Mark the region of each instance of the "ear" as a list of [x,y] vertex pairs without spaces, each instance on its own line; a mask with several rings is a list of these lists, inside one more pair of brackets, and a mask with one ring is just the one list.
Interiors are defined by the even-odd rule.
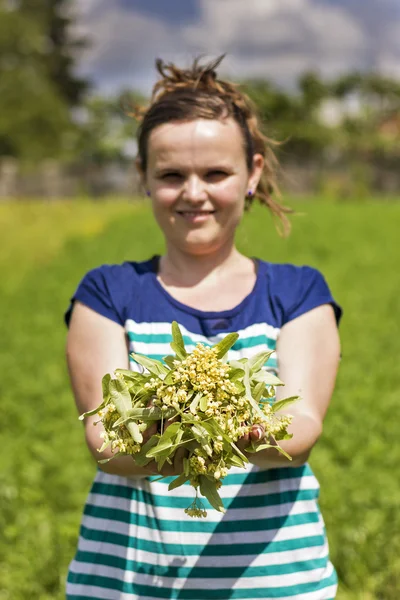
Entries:
[[261,178],[264,166],[265,161],[263,155],[258,153],[259,154],[254,154],[253,159],[253,165],[252,170],[249,176],[249,182],[248,186],[251,190],[255,191]]

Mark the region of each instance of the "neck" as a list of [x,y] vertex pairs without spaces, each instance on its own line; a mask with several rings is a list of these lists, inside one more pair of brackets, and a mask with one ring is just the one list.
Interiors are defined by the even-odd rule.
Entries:
[[160,278],[167,284],[170,283],[177,285],[191,286],[195,285],[209,276],[217,274],[223,270],[229,269],[237,267],[241,263],[250,261],[236,249],[234,245],[225,246],[210,254],[194,255],[180,250],[167,244],[167,250],[165,255],[161,257],[159,273]]

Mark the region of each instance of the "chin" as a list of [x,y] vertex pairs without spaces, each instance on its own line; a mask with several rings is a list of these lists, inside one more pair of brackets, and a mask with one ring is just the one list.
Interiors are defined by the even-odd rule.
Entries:
[[218,250],[222,244],[221,240],[211,239],[198,238],[196,239],[187,239],[180,244],[180,247],[186,252],[198,256],[212,253]]

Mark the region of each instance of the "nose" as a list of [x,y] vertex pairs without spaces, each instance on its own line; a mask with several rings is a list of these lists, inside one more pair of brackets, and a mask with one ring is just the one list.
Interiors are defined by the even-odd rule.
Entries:
[[207,198],[206,194],[205,185],[201,178],[195,175],[192,175],[186,180],[183,192],[183,199],[190,202],[194,203],[198,203],[203,202]]

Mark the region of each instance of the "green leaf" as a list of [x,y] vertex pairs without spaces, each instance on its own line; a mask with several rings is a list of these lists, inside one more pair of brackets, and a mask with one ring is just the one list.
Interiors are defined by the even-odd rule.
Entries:
[[109,462],[113,459],[119,455],[119,453],[115,454],[115,455],[111,457],[106,459],[103,459],[96,461],[100,464],[105,464]]
[[131,422],[127,422],[126,425],[125,425],[133,439],[136,443],[142,443],[143,439],[143,436],[139,429],[139,427],[137,423],[133,421]]
[[184,433],[184,430],[182,426],[177,430],[176,436],[174,440],[174,445],[177,446],[180,444]]
[[111,378],[111,376],[108,372],[102,379],[102,387],[103,397],[104,401],[108,401],[109,397],[110,399],[109,385]]
[[292,461],[292,457],[278,445],[266,444],[262,444],[260,445],[255,447],[255,452],[257,452],[271,448],[273,448],[280,453],[285,456],[288,460]]
[[276,412],[289,405],[297,401],[301,397],[297,396],[292,396],[287,398],[286,398],[276,402],[272,404],[271,409],[272,407],[272,412],[276,413]]
[[158,442],[159,438],[155,435],[150,438],[142,447],[140,451],[133,456],[135,462],[138,466],[143,467],[150,463],[152,460],[152,458],[146,456],[148,451],[150,451]]
[[245,391],[245,387],[242,381],[235,381],[231,383],[235,384],[234,385],[236,390],[236,395],[239,396],[243,395],[243,394]]
[[272,351],[265,351],[258,353],[249,359],[248,363],[250,368],[251,373],[253,374],[257,372],[264,366],[268,359],[274,351],[275,350],[270,350]]
[[218,493],[217,488],[217,480],[211,480],[207,477],[201,474],[199,477],[200,493],[204,496],[215,509],[220,512],[225,513],[226,511],[223,505],[222,500]]
[[174,447],[174,442],[173,438],[177,435],[182,426],[182,422],[175,422],[169,426],[165,430],[162,436],[158,437],[158,444],[149,451],[146,455],[148,457],[155,457],[158,459],[163,460],[173,454],[175,450]]
[[184,459],[183,457],[183,471],[185,475],[185,476],[189,478],[190,468],[190,464],[189,459],[185,457]]
[[225,443],[226,447],[224,450],[229,452],[232,448],[247,464],[248,461],[246,457],[236,445],[232,442],[230,437],[226,434],[215,420],[216,419],[210,418],[207,422],[203,422],[202,425],[210,434],[212,436],[221,435]]
[[102,446],[98,449],[99,454],[100,453],[104,452],[105,449],[111,445],[111,441],[110,439],[108,440],[103,442]]
[[250,384],[250,370],[249,365],[247,362],[244,366],[245,370],[244,378],[243,379],[243,383],[245,387],[246,394],[246,398],[251,405],[255,413],[263,419],[266,418],[264,414],[261,410],[257,402],[253,399]]
[[254,451],[257,452],[267,449],[272,448],[276,448],[276,445],[265,443],[264,444],[256,445],[254,445]]
[[108,402],[108,400],[104,400],[99,406],[92,410],[84,413],[79,416],[79,420],[83,420],[85,418],[96,414],[105,407]]
[[284,431],[280,432],[276,433],[278,434],[274,434],[274,438],[278,441],[284,440],[288,440],[293,438],[293,434],[288,433]]
[[202,392],[198,392],[190,404],[189,409],[192,414],[196,414],[197,408],[200,400],[202,396]]
[[139,383],[137,384],[142,383],[142,380],[146,381],[148,378],[147,376],[137,372],[128,370],[126,369],[119,368],[115,370],[115,373],[118,374],[122,375],[125,380],[127,379],[131,381]]
[[167,462],[172,465],[171,457],[171,453],[166,451],[163,453],[159,454],[155,456],[155,459],[157,466],[158,471],[161,471],[166,461]]
[[120,415],[125,416],[126,412],[132,407],[132,403],[130,394],[128,389],[125,383],[120,377],[110,380],[109,385],[110,397]]
[[189,477],[183,473],[180,475],[169,484],[168,489],[170,491],[179,487],[189,480]]
[[203,449],[207,454],[208,456],[212,457],[213,453],[213,451],[210,445],[209,444],[205,444],[203,445]]
[[237,467],[244,468],[245,464],[245,462],[238,456],[234,454],[233,454],[229,457],[229,461],[231,464],[232,465]]
[[162,358],[163,362],[167,364],[171,369],[175,369],[176,367],[175,362],[173,361],[177,360],[175,356],[169,355],[166,356]]
[[239,337],[239,333],[230,333],[224,337],[220,342],[213,346],[217,351],[217,358],[222,359],[228,351],[235,343]]
[[201,411],[204,412],[207,410],[208,402],[207,396],[202,396],[200,400],[199,406]]
[[171,455],[171,450],[173,445],[171,439],[167,439],[169,440],[166,440],[162,443],[158,443],[156,447],[151,448],[146,454],[147,457],[156,457],[157,455],[164,454],[167,456]]
[[172,336],[173,340],[170,345],[173,351],[175,352],[179,359],[183,360],[187,355],[185,348],[183,337],[180,330],[178,323],[176,321],[172,321]]
[[264,382],[265,385],[281,386],[285,384],[277,377],[273,374],[265,370],[261,370],[256,373],[252,375],[252,381],[259,382]]
[[111,375],[106,373],[102,379],[103,400],[100,405],[93,409],[84,413],[79,416],[79,420],[83,420],[85,418],[96,414],[106,406],[110,400],[109,383],[110,385]]
[[229,374],[229,379],[233,382],[241,381],[244,375],[244,368],[240,367],[241,368],[235,368],[231,367],[228,374]]
[[182,423],[178,421],[177,421],[168,426],[164,431],[161,437],[160,436],[160,441],[168,440],[175,436],[180,428],[182,427]]
[[113,428],[122,424],[125,420],[132,419],[144,421],[155,421],[160,420],[164,414],[164,418],[170,418],[175,412],[173,408],[168,415],[162,412],[160,408],[153,406],[154,407],[138,408],[132,408],[127,411],[125,416],[120,418],[115,422]]
[[265,388],[265,384],[262,382],[258,382],[260,383],[257,383],[252,392],[252,395],[255,401],[258,403],[260,402]]
[[210,436],[206,428],[205,428],[197,422],[195,426],[194,424],[191,429],[191,432],[195,438],[201,445],[202,446],[209,444],[210,438]]
[[289,460],[292,461],[292,457],[278,445],[279,446],[275,446],[275,449],[283,455]]
[[151,373],[162,379],[171,371],[158,360],[148,358],[148,357],[134,353],[131,353],[130,356],[139,364],[147,369]]

